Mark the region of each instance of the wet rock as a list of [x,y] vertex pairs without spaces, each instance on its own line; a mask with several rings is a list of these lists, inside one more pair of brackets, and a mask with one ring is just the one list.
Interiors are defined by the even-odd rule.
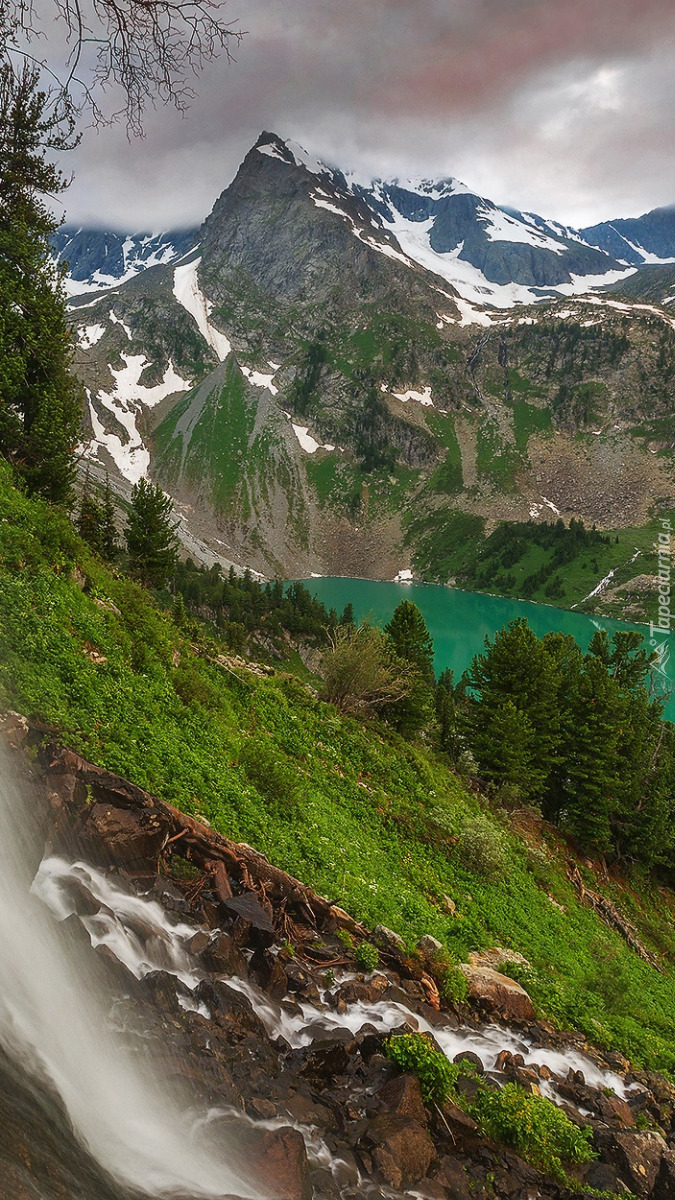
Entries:
[[479,1091],[481,1084],[479,1079],[475,1076],[460,1076],[457,1081],[456,1088],[468,1101],[472,1101]]
[[423,1126],[427,1124],[427,1117],[422,1098],[419,1080],[414,1074],[404,1074],[391,1079],[378,1090],[375,1098],[384,1112],[406,1118],[413,1122]]
[[177,982],[176,977],[163,971],[154,971],[146,975],[143,981],[145,989],[151,994],[155,1005],[163,1011],[174,1014],[182,1011],[178,1002],[177,989]]
[[264,1098],[256,1097],[252,1097],[246,1100],[245,1108],[246,1113],[254,1119],[259,1120],[273,1120],[277,1115],[277,1111],[275,1106],[271,1101]]
[[611,1153],[620,1174],[633,1192],[639,1197],[648,1197],[653,1194],[656,1200],[662,1200],[653,1190],[661,1169],[662,1161],[667,1148],[663,1139],[657,1134],[650,1132],[627,1132],[615,1133],[611,1141]]
[[627,1128],[632,1128],[635,1124],[635,1118],[627,1102],[619,1097],[615,1096],[605,1096],[602,1092],[598,1092],[595,1107],[604,1121],[611,1125],[619,1123]]
[[652,1194],[654,1200],[675,1200],[675,1153],[670,1149],[664,1152],[659,1172]]
[[245,959],[231,936],[218,930],[202,953],[201,959],[207,969],[216,974],[246,978],[248,973]]
[[189,905],[184,895],[174,882],[158,874],[153,882],[149,898],[155,899],[168,911],[184,915],[189,913]]
[[196,999],[206,1004],[214,1021],[233,1034],[242,1037],[246,1034],[253,1034],[265,1046],[269,1046],[269,1039],[263,1023],[254,1011],[248,998],[221,981],[203,980],[198,985],[194,992]]
[[485,1010],[497,1012],[507,1020],[526,1021],[534,1019],[536,1015],[533,1003],[526,990],[513,980],[488,967],[476,967],[461,963],[460,968],[466,976],[470,997]]
[[390,929],[383,925],[377,925],[373,931],[372,938],[374,944],[388,951],[405,951],[405,942],[402,937]]
[[161,814],[151,809],[131,809],[112,806],[107,803],[95,802],[86,810],[86,818],[80,834],[88,844],[90,852],[98,862],[108,865],[113,864],[133,873],[147,868],[148,863],[156,863],[169,831],[168,820]]
[[275,938],[275,930],[271,918],[260,903],[255,892],[245,892],[240,895],[231,897],[223,902],[223,908],[248,926],[247,936],[251,933],[258,935],[258,939],[265,945],[271,945]]
[[288,979],[283,965],[278,958],[267,949],[258,949],[252,957],[249,963],[249,970],[260,987],[274,1000],[282,1000],[288,991]]
[[434,1174],[433,1178],[443,1186],[447,1188],[453,1200],[471,1200],[475,1192],[475,1186],[474,1181],[470,1179],[462,1165],[454,1157],[446,1156],[441,1159],[439,1167]]
[[630,1194],[630,1190],[625,1183],[621,1180],[615,1167],[608,1163],[602,1162],[594,1162],[588,1167],[583,1176],[584,1184],[598,1191],[614,1193],[618,1196]]
[[445,1125],[450,1127],[451,1131],[457,1131],[465,1133],[472,1133],[476,1131],[478,1127],[475,1121],[456,1104],[448,1100],[443,1106],[442,1110],[443,1118]]
[[343,1074],[349,1065],[350,1055],[346,1045],[338,1040],[322,1044],[314,1044],[309,1050],[304,1052],[305,1058],[301,1069],[301,1073],[319,1081],[324,1081]]
[[337,1122],[334,1114],[328,1106],[321,1103],[311,1094],[307,1095],[297,1091],[292,1095],[285,1098],[282,1105],[284,1113],[292,1120],[306,1126],[314,1126],[324,1131],[331,1131],[335,1129]]
[[258,1176],[267,1193],[277,1200],[312,1200],[312,1187],[306,1149],[303,1137],[296,1129],[283,1127],[259,1134],[251,1149],[251,1160],[254,1173]]
[[186,948],[190,954],[199,955],[206,949],[210,941],[210,937],[207,931],[203,929],[199,929],[186,943]]
[[395,1188],[406,1187],[424,1178],[436,1156],[434,1144],[427,1130],[421,1125],[414,1123],[405,1117],[386,1114],[379,1116],[369,1124],[363,1139],[367,1145],[372,1146],[372,1159],[375,1166],[388,1184]]
[[292,961],[286,964],[284,968],[287,980],[288,989],[296,994],[303,1000],[312,1005],[319,1004],[322,996],[311,972],[302,965]]
[[[356,1003],[372,1004],[380,1000],[389,987],[388,980],[381,974],[368,981],[351,980],[343,984],[338,990],[334,998],[334,1003],[338,1012],[344,1012],[346,1008]],[[403,993],[406,1003],[408,997]]]

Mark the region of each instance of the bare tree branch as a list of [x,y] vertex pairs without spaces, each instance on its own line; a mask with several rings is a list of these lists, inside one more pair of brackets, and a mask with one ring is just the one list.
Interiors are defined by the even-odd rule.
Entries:
[[[192,82],[207,63],[223,55],[229,60],[243,35],[236,23],[224,20],[224,0],[47,0],[38,7],[32,0],[0,0],[0,58],[11,61],[14,55],[30,59],[46,72],[59,76],[59,88],[73,109],[89,112],[97,125],[125,118],[130,134],[142,134],[143,116],[148,103],[171,104],[182,113],[194,97]],[[61,31],[66,46],[61,74],[52,59],[37,52],[54,29]],[[112,100],[111,112],[103,102],[104,94]],[[124,100],[115,107],[120,92]]]

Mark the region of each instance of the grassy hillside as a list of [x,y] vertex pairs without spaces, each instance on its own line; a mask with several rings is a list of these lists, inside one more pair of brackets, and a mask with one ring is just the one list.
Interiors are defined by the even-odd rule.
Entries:
[[[432,933],[460,958],[472,950],[496,944],[523,952],[533,966],[525,981],[541,1014],[584,1031],[597,1045],[621,1050],[639,1063],[675,1073],[675,897],[645,879],[613,880],[607,887],[663,963],[663,974],[644,963],[588,909],[581,906],[566,873],[567,846],[542,822],[487,807],[430,749],[403,741],[387,728],[342,718],[289,672],[263,677],[244,669],[227,669],[208,658],[218,649],[205,635],[192,646],[147,593],[94,558],[63,515],[15,491],[8,468],[0,462],[0,708],[13,707],[51,724],[66,744],[190,812],[201,813],[228,836],[252,843],[279,864],[371,925],[381,921],[401,933],[412,947],[421,933]],[[590,866],[581,865],[583,875],[597,887]]]

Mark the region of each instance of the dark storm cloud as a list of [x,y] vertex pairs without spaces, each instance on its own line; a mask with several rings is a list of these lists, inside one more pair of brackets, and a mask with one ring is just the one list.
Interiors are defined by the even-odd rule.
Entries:
[[262,127],[293,137],[327,159],[380,174],[455,174],[501,203],[511,203],[576,223],[635,212],[675,200],[673,171],[675,6],[667,0],[381,0],[250,0],[244,13],[230,0],[230,10],[248,31],[234,64],[213,63],[198,82],[199,96],[185,120],[168,108],[149,113],[146,140],[129,145],[119,128],[86,135],[76,157],[77,178],[67,202],[71,219],[156,228],[201,220]]

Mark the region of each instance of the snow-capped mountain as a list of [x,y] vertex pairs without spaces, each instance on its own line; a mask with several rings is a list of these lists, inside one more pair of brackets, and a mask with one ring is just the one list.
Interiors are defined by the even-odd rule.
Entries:
[[583,241],[580,234],[529,214],[501,210],[454,179],[371,182],[345,174],[271,134],[262,134],[180,258],[175,239],[166,241],[166,259],[96,295],[72,298],[72,316],[78,344],[76,369],[87,389],[84,442],[93,471],[109,469],[122,491],[148,472],[174,497],[187,543],[196,536],[212,555],[286,577],[316,572],[392,577],[415,560],[428,577],[447,579],[457,511],[475,531],[496,520],[546,519],[552,512],[612,528],[612,521],[640,525],[653,495],[675,500],[669,433],[675,397],[675,315],[654,296],[612,294],[606,286],[637,288],[641,272],[671,273],[667,266],[630,265]]
[[[623,282],[642,264],[675,263],[675,209],[662,209],[633,220],[607,222],[579,231],[536,215],[498,206],[454,178],[367,180],[317,160],[292,141],[284,141],[273,134],[263,134],[254,148],[259,154],[307,171],[316,181],[312,202],[342,217],[357,238],[438,275],[473,306],[507,308],[557,295],[571,296]],[[135,276],[148,267],[173,262],[197,244],[200,232],[194,229],[156,235],[104,231],[64,226],[54,238],[58,257],[70,263],[68,287],[72,295],[114,286]]]
[[56,261],[65,261],[68,265],[66,284],[68,295],[75,296],[106,289],[127,281],[153,266],[170,263],[188,251],[197,242],[198,230],[192,229],[155,234],[147,233],[123,233],[102,229],[78,227],[65,224],[57,230],[52,239]]
[[639,266],[644,264],[655,265],[675,263],[675,206],[652,210],[639,218],[621,219],[602,223],[581,230],[581,235],[588,244],[595,245],[628,264]]

